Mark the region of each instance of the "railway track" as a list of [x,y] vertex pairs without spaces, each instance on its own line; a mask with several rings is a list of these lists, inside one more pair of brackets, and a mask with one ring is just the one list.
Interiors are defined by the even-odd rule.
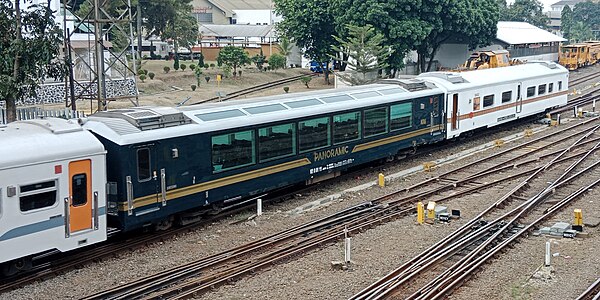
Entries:
[[591,285],[580,295],[578,297],[576,300],[600,300],[600,277]]
[[304,74],[282,79],[266,83],[235,91],[223,97],[214,97],[196,102],[189,105],[196,105],[214,101],[224,101],[236,98],[241,96],[271,88],[296,81],[306,76],[315,77],[319,75],[315,73],[311,73],[309,74]]
[[600,76],[600,71],[596,72],[593,72],[595,73],[585,75],[572,80],[570,80],[569,85],[572,86],[577,85],[582,83],[596,78]]
[[[326,244],[330,244],[342,238],[345,233],[354,234],[361,231],[412,213],[416,201],[451,190],[452,194],[444,196],[440,201],[447,201],[465,194],[477,192],[490,187],[508,183],[522,177],[529,176],[543,169],[539,166],[527,167],[535,164],[541,160],[550,160],[559,153],[564,157],[558,162],[564,162],[584,156],[586,152],[581,147],[600,141],[600,136],[581,132],[580,125],[587,131],[591,130],[588,125],[595,124],[598,117],[569,127],[497,153],[452,170],[416,185],[392,193],[313,222],[292,228],[239,247],[134,281],[90,296],[85,299],[147,299],[152,298],[175,299],[183,299],[197,296],[218,285],[223,284],[268,267],[274,264],[297,256]],[[555,141],[577,139],[577,144],[570,148],[570,153],[561,148],[557,149],[547,139],[555,139]],[[482,165],[492,159],[500,160],[494,164]],[[515,174],[506,175],[511,170],[518,170]],[[466,172],[469,167],[474,170]],[[413,192],[419,188],[423,191]],[[591,126],[597,130],[599,126]]]
[[[571,161],[567,154],[595,133],[600,127],[595,127],[584,136],[559,153],[551,160],[531,174],[484,211],[457,230],[370,286],[355,295],[350,299],[380,299],[390,297],[413,299],[437,299],[446,297],[451,291],[461,285],[476,272],[478,268],[520,237],[525,235],[547,218],[600,183],[598,168],[600,159],[588,165],[584,164],[591,155],[600,149],[600,144],[597,140],[593,142],[594,146],[587,150],[547,185],[535,191],[527,197],[518,196],[516,192],[523,193],[535,180],[545,182],[549,179],[541,175],[561,163]],[[566,195],[552,205],[544,204],[544,200],[556,192]],[[416,276],[428,276],[430,281],[416,290],[414,284]],[[522,199],[521,203],[505,212],[501,208],[508,205],[507,201],[512,198]],[[585,174],[596,180],[573,186],[573,182],[580,179]],[[483,216],[487,216],[492,221],[484,221]],[[442,263],[451,263],[445,268]],[[536,209],[540,214],[535,214]],[[529,221],[526,217],[533,218]],[[432,274],[436,274],[432,280]]]

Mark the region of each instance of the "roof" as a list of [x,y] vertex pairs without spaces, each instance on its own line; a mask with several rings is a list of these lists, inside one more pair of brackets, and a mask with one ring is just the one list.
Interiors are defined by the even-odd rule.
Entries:
[[76,121],[53,118],[13,122],[5,126],[0,126],[0,141],[0,169],[11,168],[17,166],[62,160],[78,157],[104,153],[104,147],[91,133],[83,129]]
[[271,5],[272,1],[268,0],[207,0],[225,13],[227,17],[231,17],[234,13],[234,10],[270,10],[272,9]]
[[522,44],[540,43],[557,42],[562,42],[567,40],[565,39],[528,23],[522,22],[507,22],[503,21],[498,23],[497,27],[498,29],[496,39],[511,45]]
[[552,4],[551,6],[563,6],[568,5],[572,6],[576,4],[585,1],[583,0],[563,0]]
[[206,24],[200,24],[199,29],[203,37],[211,37],[209,36],[218,37],[270,37],[275,35],[274,25],[244,25],[232,24],[228,25]]
[[552,62],[543,62],[529,62],[525,64],[512,66],[471,71],[462,72],[458,73],[454,72],[435,72],[423,73],[416,78],[418,78],[430,81],[444,87],[450,91],[457,90],[463,90],[471,88],[478,88],[484,86],[495,86],[501,84],[503,80],[511,82],[518,81],[525,81],[533,78],[562,74],[568,74],[568,72],[564,67]]

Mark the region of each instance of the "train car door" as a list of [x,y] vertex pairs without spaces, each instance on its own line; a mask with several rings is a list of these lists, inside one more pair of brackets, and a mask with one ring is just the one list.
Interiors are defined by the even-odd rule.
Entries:
[[90,159],[84,160],[69,162],[69,199],[68,203],[69,211],[69,232],[72,233],[92,228],[92,210],[93,206],[92,199],[92,164]]
[[521,113],[522,109],[522,100],[521,89],[522,83],[519,82],[518,86],[517,87],[516,104],[516,113]]
[[451,122],[451,126],[452,130],[454,130],[458,129],[458,123],[459,119],[458,110],[458,94],[453,94],[452,97],[452,109]]
[[[136,168],[137,172],[135,180],[136,181],[135,198],[143,198],[143,203],[130,203],[130,207],[133,209],[139,206],[144,206],[154,204],[159,202],[160,184],[162,178],[157,164],[158,160],[155,145],[146,145],[135,148],[136,162]],[[132,197],[128,197],[128,202],[133,202],[133,194]],[[149,207],[152,208],[157,209],[154,205]]]

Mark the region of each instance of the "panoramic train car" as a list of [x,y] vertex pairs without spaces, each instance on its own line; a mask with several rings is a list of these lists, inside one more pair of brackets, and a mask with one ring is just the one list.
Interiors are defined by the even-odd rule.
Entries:
[[31,266],[31,255],[53,250],[66,251],[71,250],[106,240],[107,231],[105,188],[106,175],[105,170],[105,151],[103,145],[89,132],[83,129],[77,122],[58,119],[46,119],[11,123],[6,126],[0,126],[0,213],[0,264],[4,275],[14,274]]
[[207,105],[179,109],[153,108],[139,108],[98,113],[83,125],[100,139],[108,151],[108,179],[109,191],[109,217],[125,230],[158,223],[159,227],[171,225],[159,222],[176,213],[195,208],[244,198],[281,187],[333,177],[349,167],[380,159],[393,157],[403,150],[444,139],[443,90],[424,82],[394,81],[389,84],[379,84],[325,92],[321,91]]
[[550,108],[559,106],[567,103],[568,84],[568,71],[561,66],[550,62],[532,62],[525,64],[508,67],[468,72],[456,73],[434,72],[421,74],[418,78],[432,83],[446,90],[446,110],[447,118],[446,135],[448,139],[456,137],[463,133],[477,129],[495,126],[517,119],[545,112]]

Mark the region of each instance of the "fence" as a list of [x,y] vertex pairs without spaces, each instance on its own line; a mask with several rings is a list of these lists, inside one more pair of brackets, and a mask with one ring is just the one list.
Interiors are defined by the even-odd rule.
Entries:
[[[45,110],[38,107],[29,107],[25,108],[17,108],[17,120],[28,120],[46,117],[53,117],[69,119],[84,117],[86,116],[84,112],[78,111],[73,111],[68,108],[55,110]],[[0,112],[0,124],[6,124],[6,109],[1,107]]]

